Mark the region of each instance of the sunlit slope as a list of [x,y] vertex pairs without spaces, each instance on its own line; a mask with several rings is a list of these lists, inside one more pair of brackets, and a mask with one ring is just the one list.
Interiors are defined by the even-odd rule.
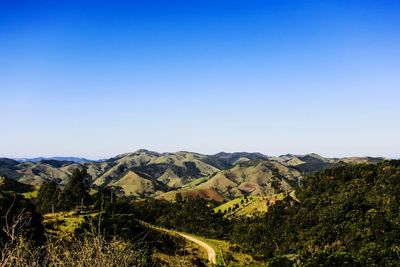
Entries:
[[109,186],[118,189],[122,190],[123,194],[127,196],[136,196],[141,197],[150,196],[154,195],[157,191],[163,190],[162,185],[161,185],[150,179],[142,177],[139,175],[129,170],[126,174],[116,181],[109,184]]
[[125,171],[130,170],[134,171],[137,173],[142,173],[152,178],[157,180],[171,188],[178,188],[188,183],[197,178],[207,176],[219,170],[218,169],[202,161],[205,156],[200,154],[188,152],[162,153],[162,154],[145,150],[140,150],[133,153],[124,154],[108,160],[113,166],[107,170],[94,181],[95,184],[100,186],[105,185],[120,177]]
[[256,160],[239,163],[227,170],[220,171],[206,179],[201,180],[198,185],[190,184],[192,186],[183,187],[182,189],[169,192],[160,195],[159,197],[171,200],[175,198],[177,191],[185,198],[198,197],[202,197],[220,202],[228,201],[243,196],[271,196],[283,192],[291,192],[298,184],[298,180],[301,176],[301,172],[293,168],[289,167],[277,162],[273,162],[266,160]]
[[240,163],[231,168],[231,169],[219,172],[212,177],[206,182],[199,185],[194,189],[204,189],[211,188],[230,199],[246,195],[252,195],[269,196],[278,193],[291,191],[297,185],[299,176],[301,178],[301,172],[293,168],[285,166],[277,162],[263,161],[250,161],[248,162]]
[[234,199],[215,208],[214,211],[223,213],[227,218],[238,217],[249,217],[258,216],[263,214],[267,212],[269,206],[273,205],[277,202],[285,198],[285,193],[281,193],[270,196],[255,196],[241,197]]

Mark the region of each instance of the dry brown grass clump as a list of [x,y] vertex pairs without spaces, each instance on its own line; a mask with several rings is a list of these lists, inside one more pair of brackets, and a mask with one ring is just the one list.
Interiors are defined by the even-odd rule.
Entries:
[[40,257],[38,249],[34,249],[31,242],[24,238],[18,237],[12,243],[8,243],[3,247],[1,248],[0,257],[0,267],[7,266],[31,266],[33,267],[40,266],[39,262]]
[[34,246],[27,240],[23,238],[19,238],[12,244],[7,245],[1,250],[0,266],[33,266],[88,266],[144,266],[148,263],[148,259],[144,250],[124,241],[118,240],[107,241],[102,237],[98,235],[93,235],[80,240],[76,239],[70,242],[61,241],[47,242],[45,246],[38,248]]

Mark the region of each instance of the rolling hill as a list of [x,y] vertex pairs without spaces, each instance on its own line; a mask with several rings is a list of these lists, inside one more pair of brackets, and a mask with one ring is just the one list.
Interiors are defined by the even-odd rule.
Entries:
[[11,179],[18,181],[25,184],[34,185],[40,185],[43,181],[51,179],[55,179],[60,182],[64,180],[70,175],[72,170],[76,168],[84,168],[84,166],[80,164],[72,162],[59,161],[55,160],[45,160],[38,162],[23,162],[21,163],[17,161],[3,158],[4,159],[0,159],[0,175],[5,177]]
[[144,150],[138,150],[138,151],[117,156],[106,161],[110,166],[105,172],[98,177],[93,177],[94,183],[99,186],[103,186],[108,184],[121,177],[122,174],[129,170],[133,171],[138,174],[149,177],[162,183],[171,188],[178,188],[200,177],[208,176],[219,170],[201,160],[206,156],[195,153],[187,152],[165,153],[160,154],[160,153]]
[[270,196],[278,193],[291,191],[298,185],[298,180],[302,174],[299,170],[284,165],[278,162],[263,160],[253,160],[238,163],[230,169],[217,172],[213,175],[205,182],[188,189],[184,188],[181,190],[160,195],[159,198],[172,199],[179,191],[184,198],[197,196],[200,194],[219,202],[225,200],[229,200],[246,195],[257,196]]
[[334,158],[326,158],[314,153],[304,155],[297,155],[289,154],[271,158],[270,159],[280,162],[288,166],[294,167],[304,173],[313,173],[324,170],[340,166],[344,163],[349,164],[371,163],[375,164],[384,160],[386,158],[378,157],[356,157]]
[[150,196],[157,196],[161,198],[174,199],[178,191],[185,197],[199,197],[223,201],[246,195],[254,195],[267,196],[292,190],[297,184],[297,180],[302,174],[311,173],[344,164],[374,163],[381,162],[383,158],[360,157],[334,158],[325,158],[316,154],[298,155],[289,154],[276,157],[269,157],[260,153],[251,153],[245,152],[227,153],[223,152],[213,155],[206,155],[190,152],[160,153],[142,149],[131,153],[122,154],[106,160],[88,162],[84,159],[70,157],[66,158],[41,158],[19,161],[6,158],[0,158],[0,175],[27,185],[38,185],[49,179],[55,180],[62,185],[76,167],[80,169],[85,168],[90,176],[90,181],[94,187],[110,187],[123,194],[139,197]]
[[127,173],[117,180],[113,182],[108,185],[109,187],[121,190],[124,195],[129,196],[143,197],[152,196],[158,192],[166,191],[166,187],[158,181],[143,177],[132,171],[128,171]]

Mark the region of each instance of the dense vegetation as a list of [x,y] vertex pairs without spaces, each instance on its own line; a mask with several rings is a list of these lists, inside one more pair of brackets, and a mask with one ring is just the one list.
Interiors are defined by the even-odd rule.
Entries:
[[136,203],[133,207],[133,213],[138,218],[149,223],[169,229],[174,229],[190,233],[198,234],[212,238],[221,238],[225,236],[225,232],[229,229],[230,224],[228,220],[225,219],[221,213],[214,213],[212,204],[203,199],[196,198],[173,202],[169,202],[165,200],[157,200],[151,199],[141,202]]
[[255,254],[266,259],[272,259],[279,266],[300,262],[305,265],[316,266],[322,264],[326,266],[398,266],[400,259],[400,216],[399,212],[400,202],[400,161],[392,161],[371,165],[349,165],[327,170],[313,175],[304,180],[303,186],[296,193],[300,203],[288,198],[272,207],[264,217],[238,222],[233,227],[232,238],[249,249]]

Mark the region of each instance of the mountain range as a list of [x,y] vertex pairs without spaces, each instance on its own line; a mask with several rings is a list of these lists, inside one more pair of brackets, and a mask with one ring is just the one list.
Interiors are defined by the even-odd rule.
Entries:
[[77,157],[36,157],[34,158],[14,158],[14,160],[21,162],[39,162],[45,160],[51,160],[64,161],[68,161],[78,163],[86,163],[94,161],[89,159]]
[[93,187],[106,187],[124,195],[138,198],[153,197],[168,199],[174,199],[178,192],[184,197],[201,197],[221,202],[227,200],[246,195],[262,195],[267,196],[282,192],[288,192],[297,187],[303,175],[343,164],[376,163],[384,160],[384,158],[360,157],[334,158],[326,158],[316,154],[298,155],[289,154],[276,157],[271,157],[258,153],[239,152],[233,153],[226,153],[222,152],[214,155],[206,155],[190,152],[160,153],[142,149],[137,151],[120,155],[101,161],[92,161],[80,158],[68,157],[24,159],[19,160],[4,158],[0,158],[0,176],[29,185],[38,186],[47,180],[55,180],[62,186],[74,168],[86,169],[90,177],[90,181]]

